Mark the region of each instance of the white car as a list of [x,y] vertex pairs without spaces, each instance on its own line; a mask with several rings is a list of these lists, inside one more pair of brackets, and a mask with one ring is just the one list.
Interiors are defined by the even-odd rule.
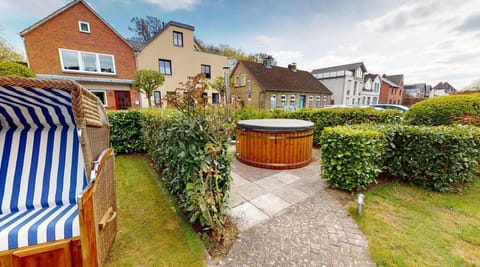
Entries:
[[409,108],[405,106],[393,104],[375,104],[371,106],[377,109],[389,109],[396,110],[402,112],[406,112]]

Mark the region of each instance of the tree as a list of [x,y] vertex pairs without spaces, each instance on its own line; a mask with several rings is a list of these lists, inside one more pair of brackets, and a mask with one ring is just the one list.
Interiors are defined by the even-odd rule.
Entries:
[[145,42],[149,41],[152,38],[163,28],[165,23],[159,19],[155,17],[151,16],[146,16],[146,18],[133,17],[130,21],[133,25],[129,26],[128,29],[136,34],[136,36],[129,38],[131,40]]
[[139,70],[134,73],[134,80],[133,84],[137,89],[139,93],[145,93],[147,97],[149,107],[151,107],[151,98],[153,91],[163,84],[165,79],[163,75],[159,72],[154,70]]
[[272,59],[272,65],[277,65],[277,62],[272,55],[264,53],[247,54],[240,49],[236,49],[226,44],[220,44],[219,46],[209,45],[206,44],[199,39],[195,38],[196,43],[199,45],[202,51],[214,54],[222,55],[234,60],[238,61],[239,60],[244,60],[259,63],[263,63],[263,60],[268,57]]
[[34,77],[36,76],[34,72],[32,70],[25,66],[21,64],[14,62],[6,60],[0,60],[0,76],[8,75],[17,76],[30,77]]
[[18,53],[4,41],[4,39],[0,37],[0,60],[2,60],[20,62],[24,61],[24,60],[23,56]]

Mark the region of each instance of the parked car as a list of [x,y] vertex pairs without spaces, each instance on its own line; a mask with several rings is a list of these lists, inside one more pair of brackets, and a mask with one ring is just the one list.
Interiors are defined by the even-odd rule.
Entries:
[[296,106],[282,106],[284,107],[279,107],[272,109],[275,110],[290,111],[295,111],[297,110]]
[[409,108],[405,106],[392,104],[375,104],[371,106],[375,108],[376,109],[389,109],[396,110],[402,112],[406,112]]

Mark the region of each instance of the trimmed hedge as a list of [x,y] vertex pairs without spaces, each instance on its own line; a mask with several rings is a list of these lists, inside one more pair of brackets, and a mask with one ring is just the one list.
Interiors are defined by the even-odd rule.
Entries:
[[400,123],[402,116],[401,112],[394,110],[376,110],[373,108],[324,108],[320,109],[304,109],[294,112],[285,112],[287,118],[305,120],[313,122],[315,124],[314,133],[314,144],[321,146],[320,136],[325,128],[340,125],[349,125],[369,123],[383,124],[388,123]]
[[449,191],[454,191],[458,187],[473,180],[480,156],[480,131],[478,127],[468,126],[445,126],[429,127],[407,126],[385,127],[385,130],[389,145],[387,146],[385,163],[387,172],[402,179],[425,188],[442,192]]
[[419,102],[410,107],[410,109],[404,114],[404,124],[419,125],[434,126],[454,124],[452,117],[458,117],[466,114],[480,116],[480,93],[475,93],[473,94],[464,94],[445,96],[432,98],[424,101]]
[[479,165],[480,151],[480,131],[479,127],[459,125],[449,126],[426,127],[399,125],[393,125],[371,126],[351,126],[327,128],[323,131],[321,138],[322,160],[322,176],[331,187],[352,191],[365,188],[374,181],[382,168],[387,174],[431,190],[443,192],[457,190],[466,183],[471,182],[474,178]]
[[107,113],[110,125],[111,125],[110,132],[110,142],[116,153],[132,153],[145,151],[146,147],[145,146],[142,130],[142,123],[143,117],[141,111],[132,109],[131,110],[117,111],[108,111]]
[[321,153],[322,164],[321,169],[322,176],[331,187],[351,191],[362,189],[366,189],[371,183],[376,182],[376,178],[382,170],[383,164],[383,157],[385,149],[386,139],[384,134],[378,131],[372,130],[370,126],[362,126],[355,129],[338,125],[337,127],[327,128],[324,130],[320,138],[322,155]]

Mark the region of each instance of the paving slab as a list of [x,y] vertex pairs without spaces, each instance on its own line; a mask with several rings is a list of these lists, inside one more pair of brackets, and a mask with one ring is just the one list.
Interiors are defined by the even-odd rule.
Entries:
[[233,188],[232,187],[232,191],[238,192],[243,198],[247,200],[251,200],[260,196],[268,192],[265,189],[258,185],[254,183],[249,183]]
[[269,217],[255,206],[248,202],[246,202],[236,207],[231,210],[230,214],[233,220],[236,224],[239,230],[244,231],[262,222],[266,221]]
[[288,186],[284,186],[277,189],[272,192],[274,194],[291,204],[295,204],[302,201],[306,200],[309,196],[309,195],[301,191],[294,188]]
[[279,197],[271,193],[267,193],[250,201],[253,205],[259,208],[265,213],[270,216],[271,216],[289,207],[291,205],[290,204]]

